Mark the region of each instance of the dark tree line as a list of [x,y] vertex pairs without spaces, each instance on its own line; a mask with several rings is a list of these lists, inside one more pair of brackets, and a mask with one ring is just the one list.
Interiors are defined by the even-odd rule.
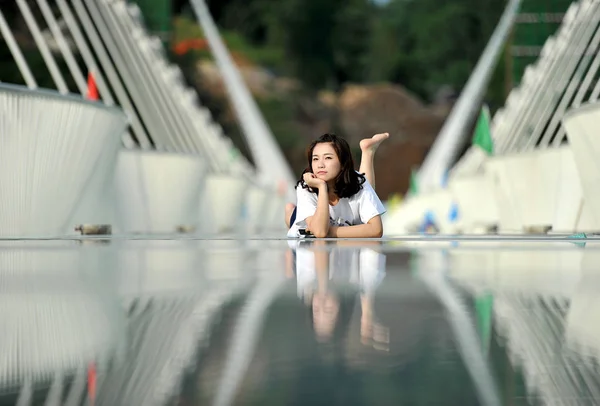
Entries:
[[[285,73],[295,75],[311,88],[327,88],[335,90],[347,82],[363,83],[389,81],[400,83],[425,98],[429,98],[444,84],[459,90],[464,84],[493,31],[506,4],[505,0],[393,0],[381,7],[368,0],[207,0],[214,17],[222,28],[238,32],[255,45],[284,48],[285,56]],[[502,98],[502,62],[491,89],[491,99]],[[185,1],[178,8],[185,9]]]
[[[368,0],[206,0],[216,21],[222,29],[237,32],[253,45],[280,50],[284,56],[283,61],[270,67],[274,72],[297,77],[310,89],[328,88],[335,91],[348,82],[365,83],[388,81],[399,83],[426,99],[430,99],[441,86],[449,85],[458,91],[465,82],[497,23],[505,5],[505,0],[391,0],[381,7]],[[503,63],[501,62],[488,96],[491,101],[501,103],[503,99]],[[14,29],[21,16],[14,1],[0,0],[3,13]],[[189,0],[172,0],[173,15],[189,12]],[[16,73],[3,70],[3,81],[11,78]]]

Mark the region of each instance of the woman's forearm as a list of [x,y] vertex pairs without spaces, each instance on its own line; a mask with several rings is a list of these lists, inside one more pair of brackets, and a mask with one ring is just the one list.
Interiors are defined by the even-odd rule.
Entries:
[[337,227],[339,226],[334,226],[329,228],[328,237],[335,238],[381,238],[383,234],[383,231],[379,224],[360,224],[360,225]]
[[320,238],[327,237],[329,230],[329,202],[327,185],[322,183],[319,187],[317,206],[315,213],[312,217],[309,225],[308,225],[311,232],[315,237]]

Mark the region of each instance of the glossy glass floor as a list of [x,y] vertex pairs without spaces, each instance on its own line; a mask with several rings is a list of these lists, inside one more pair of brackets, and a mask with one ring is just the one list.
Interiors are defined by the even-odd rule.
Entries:
[[375,242],[360,241],[214,240],[120,240],[0,241],[0,405],[15,405],[347,405],[600,405],[600,244],[542,240],[465,239],[457,241],[429,239]]

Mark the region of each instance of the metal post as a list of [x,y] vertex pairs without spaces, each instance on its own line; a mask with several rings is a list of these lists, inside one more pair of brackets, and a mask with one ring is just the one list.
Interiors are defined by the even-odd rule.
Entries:
[[429,190],[438,188],[444,175],[453,163],[465,138],[467,129],[481,103],[497,61],[515,20],[522,0],[511,0],[507,6],[494,32],[461,94],[422,165],[418,175],[420,189]]
[[233,61],[221,37],[204,0],[190,0],[198,20],[204,31],[215,58],[217,65],[220,69],[232,104],[235,110],[258,169],[258,175],[261,182],[277,188],[279,182],[285,182],[288,187],[288,192],[292,195],[292,188],[295,178],[288,163],[280,150],[257,105]]

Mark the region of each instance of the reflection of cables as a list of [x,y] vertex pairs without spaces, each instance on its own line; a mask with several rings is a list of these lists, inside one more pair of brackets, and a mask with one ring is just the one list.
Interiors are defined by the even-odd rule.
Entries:
[[85,388],[85,371],[88,363],[95,362],[98,373],[98,388],[101,384],[101,377],[106,374],[110,363],[124,345],[124,319],[116,296],[101,281],[105,276],[102,267],[103,261],[92,250],[80,250],[78,244],[55,241],[23,248],[21,244],[3,243],[0,255],[0,323],[2,327],[2,339],[0,343],[0,393],[4,402],[6,394],[17,392],[17,405],[28,405],[35,399],[46,399],[46,404],[59,404],[63,398],[66,406],[80,404]]
[[549,403],[586,398],[596,399],[598,395],[598,385],[595,373],[589,374],[586,370],[586,365],[579,359],[572,359],[564,353],[564,329],[565,317],[562,311],[556,309],[557,305],[554,301],[537,297],[528,297],[518,294],[502,294],[498,300],[495,315],[501,328],[500,333],[506,339],[512,363],[521,365],[527,386],[529,391],[538,393],[542,400]]
[[140,311],[133,312],[130,321],[132,332],[132,349],[123,368],[111,376],[96,400],[98,405],[111,405],[120,404],[135,405],[139,404],[147,406],[163,405],[176,391],[188,366],[194,362],[197,349],[208,337],[210,327],[220,308],[233,296],[237,293],[240,285],[215,287],[200,296],[182,298],[176,297],[152,300]]
[[194,360],[197,347],[199,342],[205,342],[208,336],[210,327],[219,310],[223,305],[227,301],[237,292],[237,289],[222,289],[212,288],[214,289],[206,298],[205,302],[194,308],[188,322],[182,325],[178,334],[173,341],[172,348],[174,348],[175,354],[169,358],[166,364],[161,370],[154,387],[154,399],[156,399],[158,404],[163,404],[175,391],[182,379],[184,369]]
[[240,312],[228,351],[224,370],[218,387],[217,394],[213,403],[216,406],[230,405],[235,397],[238,387],[245,373],[254,354],[254,349],[262,328],[266,311],[275,297],[279,292],[281,285],[287,280],[277,277],[266,277],[260,281],[250,295],[247,302]]
[[458,349],[472,379],[479,398],[483,405],[500,406],[500,398],[489,368],[483,357],[480,343],[473,324],[469,318],[466,307],[444,277],[443,273],[445,266],[446,259],[441,257],[442,253],[438,252],[427,252],[419,256],[419,276],[437,297],[447,310],[448,317],[458,345]]

